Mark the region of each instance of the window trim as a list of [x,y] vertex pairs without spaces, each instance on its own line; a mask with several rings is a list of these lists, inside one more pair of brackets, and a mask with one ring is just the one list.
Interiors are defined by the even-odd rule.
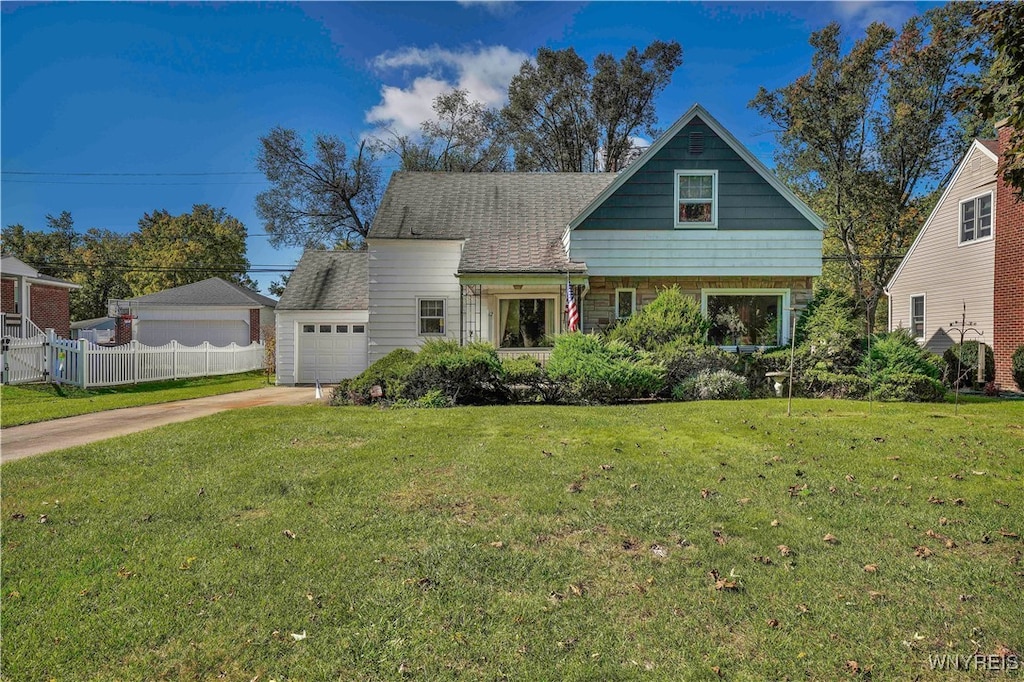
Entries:
[[[636,305],[637,301],[636,287],[620,287],[615,289],[615,319],[619,321],[627,319],[636,313],[637,309]],[[631,292],[631,310],[629,315],[627,316],[622,315],[619,309],[619,296],[620,292]]]
[[[443,337],[446,335],[447,321],[446,319],[448,310],[447,305],[447,299],[444,297],[418,297],[416,300],[416,310],[415,308],[417,336],[438,337]],[[423,317],[422,312],[421,303],[425,301],[434,302],[440,302],[442,306],[441,315]],[[422,321],[426,319],[439,319],[441,322],[440,326],[441,332],[426,332],[422,331]]]
[[[957,223],[958,227],[958,246],[963,246],[982,242],[991,241],[994,237],[996,222],[996,207],[994,193],[990,191],[959,201],[958,205]],[[970,239],[964,239],[964,228],[963,209],[965,204],[974,203],[975,219],[974,234],[978,235],[980,213],[979,208],[979,203],[985,196],[989,197],[990,203],[990,219],[989,234],[983,237],[976,236]]]
[[[521,348],[503,347],[501,343],[503,331],[500,327],[500,303],[504,300],[524,300],[541,299],[551,304],[554,315],[553,329],[546,335],[553,337],[565,332],[565,313],[558,313],[566,306],[564,286],[563,290],[558,293],[541,292],[525,293],[519,291],[498,293],[492,294],[496,306],[491,314],[492,320],[490,324],[493,334],[493,345],[500,350],[525,350]],[[531,348],[528,350],[548,350],[552,346],[540,346]]]
[[[708,313],[708,296],[729,295],[743,296],[773,295],[782,296],[780,316],[781,322],[780,336],[778,345],[783,346],[789,344],[791,335],[792,318],[790,309],[792,292],[791,288],[701,288],[701,312],[706,317]],[[737,350],[737,345],[719,345],[718,348],[730,350]],[[740,348],[758,348],[762,346],[745,346],[741,343]]]
[[[909,306],[910,334],[915,340],[922,341],[926,338],[927,304],[927,300],[925,292],[918,294],[912,294],[909,298]],[[914,334],[914,300],[918,298],[922,299],[921,334],[920,336]]]
[[[718,229],[719,188],[719,170],[676,169],[673,176],[674,190],[673,221],[675,229]],[[680,185],[679,178],[684,177],[693,177],[695,176],[711,176],[712,180],[711,215],[711,222],[680,222],[679,217],[679,207],[681,202],[680,193]]]

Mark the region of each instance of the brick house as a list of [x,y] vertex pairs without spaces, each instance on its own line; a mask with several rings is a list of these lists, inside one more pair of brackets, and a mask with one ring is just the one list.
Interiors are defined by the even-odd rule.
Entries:
[[995,381],[1003,390],[1016,388],[1011,374],[1010,359],[1015,349],[1024,343],[1024,204],[1017,200],[998,172],[999,162],[1009,141],[1010,127],[1001,126],[998,140],[975,140],[961,161],[935,207],[886,288],[888,297],[890,330],[906,328],[931,352],[941,353],[959,340],[959,331],[952,327],[959,324],[965,308],[968,320],[982,335],[969,334],[965,340],[979,340],[993,347],[996,367]]
[[3,335],[20,337],[34,335],[33,325],[41,330],[52,328],[60,336],[66,338],[70,337],[70,315],[69,300],[70,290],[82,288],[76,284],[43,274],[15,257],[4,255],[0,261],[0,313],[3,317],[2,328]]

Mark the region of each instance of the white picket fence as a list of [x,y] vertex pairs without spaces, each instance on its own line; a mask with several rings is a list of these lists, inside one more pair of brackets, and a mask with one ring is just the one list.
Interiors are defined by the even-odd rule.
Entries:
[[84,339],[70,340],[59,338],[50,329],[46,336],[29,339],[3,338],[2,345],[3,384],[41,382],[69,384],[84,388],[237,373],[262,369],[265,361],[265,346],[257,343],[242,347],[234,344],[224,347],[212,346],[208,342],[196,347],[180,345],[175,341],[163,346],[151,347],[134,341],[117,347],[99,347]]

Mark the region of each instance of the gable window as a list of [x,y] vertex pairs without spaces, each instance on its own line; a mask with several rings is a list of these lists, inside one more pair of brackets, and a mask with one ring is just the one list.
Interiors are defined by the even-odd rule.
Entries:
[[676,207],[675,228],[706,227],[717,227],[717,209],[718,171],[690,170],[676,170],[675,175],[675,191]]
[[615,311],[616,319],[623,320],[632,316],[635,311],[636,305],[636,289],[632,288],[618,288],[615,293]]
[[445,322],[445,303],[444,299],[421,299],[418,303],[419,331],[420,335],[444,334]]
[[702,309],[712,324],[709,334],[710,343],[721,346],[775,346],[784,344],[788,338],[787,329],[789,290],[775,290],[705,289],[702,293]]
[[925,295],[911,296],[911,309],[910,313],[911,323],[910,330],[913,338],[920,339],[924,337],[925,317]]
[[970,242],[991,237],[992,233],[992,193],[984,195],[967,200],[960,203],[960,243]]

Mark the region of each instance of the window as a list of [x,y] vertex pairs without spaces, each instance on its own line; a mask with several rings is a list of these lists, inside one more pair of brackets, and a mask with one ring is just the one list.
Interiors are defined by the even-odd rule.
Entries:
[[331,333],[332,329],[332,325],[328,324],[323,324],[319,326],[319,332],[322,333]]
[[992,194],[990,193],[960,203],[961,226],[960,231],[960,243],[974,241],[991,237],[992,233]]
[[705,290],[702,295],[705,314],[712,323],[708,338],[712,344],[727,346],[774,346],[783,344],[788,337],[786,331],[789,290]]
[[925,295],[911,296],[911,334],[916,339],[924,338],[925,314]]
[[704,171],[678,170],[675,173],[676,206],[675,227],[679,228],[696,227],[717,227],[717,203],[718,175],[717,171]]
[[548,345],[547,337],[555,331],[556,319],[556,307],[554,299],[536,298],[512,298],[499,300],[499,348],[521,348],[544,347]]
[[336,333],[348,333],[348,325],[336,325]]
[[365,325],[353,325],[352,329],[354,333],[358,334],[365,333]]
[[314,333],[315,331],[315,325],[309,324],[304,324],[302,329],[303,333]]
[[442,299],[424,299],[419,301],[419,334],[423,335],[438,334],[444,334],[445,320],[445,301]]
[[632,316],[635,311],[636,305],[636,290],[632,288],[622,288],[616,289],[615,296],[615,309],[616,319],[623,320]]

